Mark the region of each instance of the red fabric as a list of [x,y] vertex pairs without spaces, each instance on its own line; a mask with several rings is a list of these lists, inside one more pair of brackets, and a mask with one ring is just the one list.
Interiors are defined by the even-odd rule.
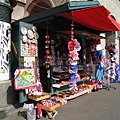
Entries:
[[86,82],[86,84],[93,85],[96,83],[94,82],[88,81],[90,82]]
[[42,111],[41,110],[40,103],[37,103],[37,117],[39,118],[43,117],[41,115]]
[[103,31],[119,31],[120,29],[120,24],[115,21],[111,16],[109,11],[103,6],[98,6],[94,7],[88,8],[83,9],[75,10],[71,12],[60,15],[62,16],[69,19],[74,21],[80,24],[96,30]]
[[73,51],[74,49],[74,41],[72,40],[71,39],[68,43],[68,49],[69,51]]

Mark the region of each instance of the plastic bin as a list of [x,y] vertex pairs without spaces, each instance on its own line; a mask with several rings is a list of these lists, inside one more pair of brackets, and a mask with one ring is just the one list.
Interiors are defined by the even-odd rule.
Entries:
[[36,109],[31,109],[33,110],[27,110],[27,120],[36,120]]

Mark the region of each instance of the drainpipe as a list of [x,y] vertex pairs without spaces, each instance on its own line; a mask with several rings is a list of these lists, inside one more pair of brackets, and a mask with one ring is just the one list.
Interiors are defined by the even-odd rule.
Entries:
[[10,23],[11,19],[11,14],[13,10],[12,8],[16,6],[17,3],[16,0],[0,0],[0,21],[1,21],[5,22]]

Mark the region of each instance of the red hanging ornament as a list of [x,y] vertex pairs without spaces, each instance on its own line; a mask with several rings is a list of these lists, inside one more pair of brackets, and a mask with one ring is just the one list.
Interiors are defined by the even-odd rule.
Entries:
[[47,73],[50,65],[50,42],[49,38],[50,38],[48,34],[48,31],[45,37],[46,39],[45,43],[46,43],[45,49],[46,47],[46,59],[45,63],[47,71]]
[[73,51],[74,49],[74,25],[72,21],[72,24],[69,26],[71,26],[70,37],[70,41],[68,43],[68,49],[69,51]]
[[74,25],[72,21],[71,28],[70,34],[71,36],[71,40],[74,40]]

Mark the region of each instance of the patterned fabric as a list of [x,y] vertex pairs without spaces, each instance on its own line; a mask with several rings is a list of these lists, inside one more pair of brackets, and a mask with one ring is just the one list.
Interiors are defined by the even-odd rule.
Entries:
[[101,63],[101,67],[104,69],[108,68],[109,66],[110,68],[110,61],[102,55],[100,58]]
[[110,78],[108,78],[111,84],[112,83],[115,81],[116,74],[115,70],[116,60],[116,54],[118,51],[117,44],[113,43],[112,43],[108,46],[109,45],[106,45],[106,49],[107,49],[110,55],[110,63],[109,76],[108,77]]

